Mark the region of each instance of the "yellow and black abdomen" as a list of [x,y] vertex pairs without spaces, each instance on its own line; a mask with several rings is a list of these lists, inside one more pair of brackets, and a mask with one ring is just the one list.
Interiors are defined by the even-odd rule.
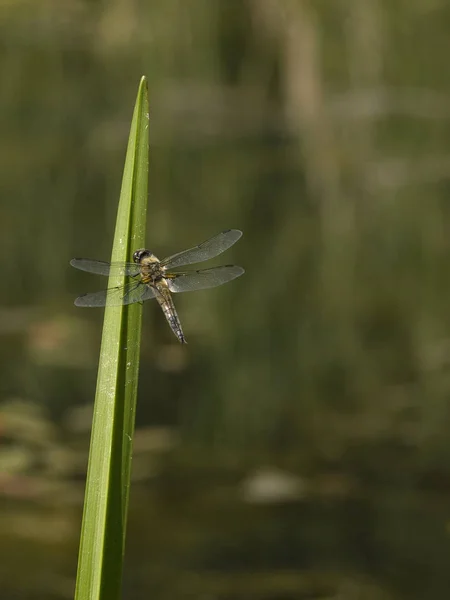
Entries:
[[172,297],[165,279],[161,279],[160,281],[155,282],[156,298],[161,307],[168,322],[172,330],[181,343],[187,343],[184,335]]

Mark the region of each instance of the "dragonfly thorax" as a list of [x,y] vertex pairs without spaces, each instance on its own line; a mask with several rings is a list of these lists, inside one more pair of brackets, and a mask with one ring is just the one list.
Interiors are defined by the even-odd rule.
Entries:
[[146,283],[155,283],[164,276],[164,268],[160,266],[160,261],[155,255],[148,250],[144,249],[141,249],[134,252],[133,257],[134,262],[141,266],[141,278]]

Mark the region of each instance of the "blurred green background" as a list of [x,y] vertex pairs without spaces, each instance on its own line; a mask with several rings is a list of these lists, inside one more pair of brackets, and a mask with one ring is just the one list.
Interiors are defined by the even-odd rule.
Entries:
[[106,280],[69,269],[72,256],[109,259],[130,120],[140,77],[148,76],[150,99],[150,159],[148,247],[160,257],[190,247],[231,226],[244,230],[244,238],[215,264],[235,262],[247,269],[244,277],[221,288],[175,297],[189,346],[179,346],[155,302],[146,306],[123,598],[164,600],[437,599],[450,597],[450,70],[450,5],[443,0],[167,0],[158,3],[141,0],[0,0],[0,274],[0,596],[2,600],[64,600],[72,597],[103,310],[76,310],[72,300],[81,293],[101,289]]

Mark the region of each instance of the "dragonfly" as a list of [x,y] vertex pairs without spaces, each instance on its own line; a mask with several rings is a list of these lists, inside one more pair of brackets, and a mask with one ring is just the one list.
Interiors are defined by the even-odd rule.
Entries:
[[212,259],[225,251],[238,241],[242,235],[242,231],[235,229],[228,229],[192,248],[182,251],[160,260],[149,249],[137,249],[133,255],[133,262],[115,262],[111,263],[83,258],[75,258],[70,261],[71,266],[83,271],[104,276],[125,276],[130,279],[124,285],[80,296],[75,301],[75,305],[81,307],[101,307],[107,305],[124,305],[143,302],[152,298],[156,298],[173,332],[182,344],[187,344],[172,297],[172,293],[194,291],[219,286],[240,276],[245,272],[242,267],[235,265],[226,265],[198,270],[172,271],[178,268]]

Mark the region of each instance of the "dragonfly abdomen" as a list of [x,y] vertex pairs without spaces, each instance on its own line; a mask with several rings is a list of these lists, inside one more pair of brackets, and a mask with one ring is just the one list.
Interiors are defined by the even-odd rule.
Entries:
[[180,342],[184,344],[187,343],[185,338],[177,312],[170,293],[165,282],[157,282],[159,283],[155,286],[159,293],[155,296],[161,307],[168,322],[172,330]]

